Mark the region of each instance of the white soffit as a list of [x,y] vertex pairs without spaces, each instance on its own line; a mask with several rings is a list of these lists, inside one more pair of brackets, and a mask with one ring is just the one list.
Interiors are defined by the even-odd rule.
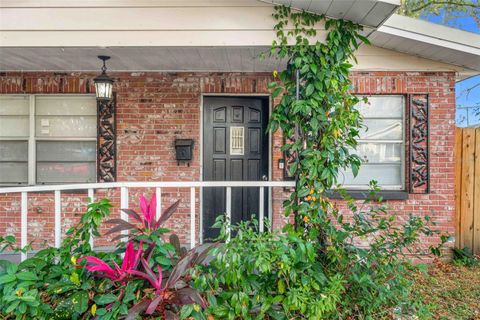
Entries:
[[387,19],[393,14],[400,4],[400,0],[259,0],[264,2],[291,7],[296,9],[303,10],[318,14],[324,14],[328,17],[336,19],[346,19],[365,26],[373,28],[377,28]]
[[[96,55],[108,55],[112,57],[108,62],[108,69],[112,71],[152,71],[175,72],[180,71],[215,72],[271,72],[275,69],[283,69],[286,61],[280,61],[267,55],[264,59],[260,58],[261,53],[269,53],[269,46],[214,47],[143,47],[110,47],[106,48],[88,47],[0,47],[0,71],[56,71],[60,72],[75,71],[91,71],[98,72],[101,64]],[[463,74],[470,71],[462,68],[372,46],[363,46],[356,52],[357,62],[352,69],[359,71],[422,71],[429,72],[442,71],[457,72]]]
[[459,66],[476,71],[480,71],[480,34],[473,33],[420,20],[402,16],[396,14],[391,17],[380,27],[372,33],[369,37],[373,45],[384,48],[417,56],[453,65]]
[[42,48],[36,47],[0,48],[0,71],[53,71],[57,72],[74,71],[90,71],[99,72],[102,62],[96,57],[100,55],[107,55],[112,57],[107,63],[108,71],[141,71],[174,72],[190,71],[195,72],[269,72],[282,67],[281,61],[271,58],[260,59],[260,54],[269,52],[269,47],[256,47],[110,47],[106,48],[92,47],[46,47]]

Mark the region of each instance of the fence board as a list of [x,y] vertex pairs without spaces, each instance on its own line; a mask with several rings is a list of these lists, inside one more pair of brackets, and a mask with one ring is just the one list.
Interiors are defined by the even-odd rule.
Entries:
[[463,133],[462,129],[458,128],[455,131],[455,148],[454,152],[455,160],[455,208],[456,206],[455,215],[455,232],[456,230],[455,239],[455,247],[463,247],[463,232],[461,232],[461,219],[462,217],[460,213],[461,205],[461,191],[462,175],[463,137]]
[[468,129],[456,129],[455,148],[456,165],[455,170],[456,192],[456,245],[461,248],[467,247],[476,253],[480,253],[480,129],[466,128]]
[[476,129],[475,159],[474,182],[474,198],[473,217],[474,221],[473,236],[473,248],[476,253],[480,253],[480,129]]

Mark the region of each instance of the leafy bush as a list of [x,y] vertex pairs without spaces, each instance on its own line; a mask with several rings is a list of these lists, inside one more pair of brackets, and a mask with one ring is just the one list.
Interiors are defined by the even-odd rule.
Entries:
[[[407,276],[414,268],[405,256],[408,253],[416,253],[421,235],[432,235],[438,233],[430,229],[432,223],[429,219],[411,216],[403,224],[398,222],[394,214],[388,213],[384,205],[367,200],[360,207],[351,199],[348,204],[352,218],[347,222],[333,205],[329,211],[329,224],[309,227],[325,232],[327,242],[323,245],[302,231],[297,231],[291,226],[284,232],[258,233],[257,222],[243,223],[234,228],[238,235],[223,246],[215,249],[215,257],[208,266],[198,268],[195,278],[195,286],[206,293],[209,303],[206,313],[220,319],[376,319],[389,317],[396,313],[416,313],[422,306],[410,299],[410,281]],[[432,252],[438,252],[438,247],[431,247]]]
[[318,260],[315,244],[307,241],[295,233],[283,234],[274,232],[270,233],[259,233],[256,221],[243,223],[232,229],[238,233],[229,243],[215,250],[215,257],[211,262],[209,268],[201,268],[195,279],[195,284],[207,293],[209,304],[207,314],[213,315],[217,319],[295,319],[300,315],[309,319],[315,319],[334,312],[344,290],[343,279],[338,276],[329,278],[324,272],[321,264]]
[[466,247],[462,249],[457,248],[453,248],[453,259],[454,263],[458,264],[458,265],[470,267],[478,265],[480,265],[480,256],[477,256],[473,254],[470,248]]
[[[98,229],[102,219],[108,215],[111,206],[107,199],[88,205],[88,210],[82,217],[79,224],[67,231],[67,235],[60,248],[49,247],[36,253],[34,257],[28,259],[17,265],[7,261],[1,261],[0,280],[0,308],[6,316],[14,317],[18,319],[75,319],[87,311],[89,298],[88,294],[90,290],[95,291],[98,287],[93,285],[89,280],[89,275],[76,267],[76,257],[92,252],[89,242],[91,234],[99,236]],[[25,251],[26,248],[14,248],[15,240],[10,237],[4,238],[16,252]]]
[[[201,294],[190,286],[190,269],[196,264],[205,262],[209,248],[216,244],[199,246],[187,252],[179,247],[178,237],[171,235],[172,244],[164,241],[162,236],[170,230],[161,227],[163,223],[171,216],[178,206],[178,201],[164,212],[159,219],[155,218],[156,205],[154,195],[152,201],[148,204],[145,198],[141,198],[141,215],[132,210],[125,210],[137,225],[116,218],[106,222],[115,225],[107,234],[124,230],[130,230],[127,241],[118,243],[116,252],[110,253],[94,252],[89,244],[91,235],[100,236],[98,229],[103,219],[109,215],[111,204],[105,199],[89,205],[79,224],[69,230],[60,248],[49,248],[42,250],[18,265],[1,260],[0,279],[0,309],[6,318],[27,319],[116,319],[123,318],[129,320],[160,316],[165,319],[178,319],[181,313],[199,314],[205,302]],[[0,239],[0,248],[25,252],[15,246],[15,238],[8,236]],[[192,305],[185,311],[181,310],[184,305]],[[125,238],[123,234],[117,238]]]

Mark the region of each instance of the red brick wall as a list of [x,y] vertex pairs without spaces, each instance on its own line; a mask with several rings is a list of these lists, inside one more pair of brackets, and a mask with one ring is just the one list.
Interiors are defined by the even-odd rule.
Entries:
[[[240,94],[268,94],[267,84],[271,79],[269,74],[253,73],[249,74],[231,73],[136,73],[112,73],[116,81],[114,89],[117,93],[118,181],[192,181],[200,179],[199,147],[200,131],[200,113],[201,95],[211,93]],[[439,222],[440,229],[454,233],[454,187],[453,148],[455,98],[454,91],[454,73],[380,72],[353,72],[352,77],[355,92],[369,94],[391,94],[430,93],[430,117],[431,193],[427,195],[410,195],[407,201],[391,201],[390,205],[401,219],[409,214],[430,215]],[[96,74],[80,73],[54,74],[50,73],[2,73],[0,77],[0,93],[94,93],[93,78]],[[45,239],[53,243],[53,195],[42,194],[29,197],[29,237]],[[181,207],[170,222],[170,227],[180,234],[183,241],[188,242],[190,190],[163,190],[163,207],[177,199],[182,199]],[[19,197],[3,196],[0,200],[0,234],[11,233],[19,235]],[[175,160],[173,142],[175,138],[191,138],[195,140],[194,158],[189,167],[182,165],[178,166]],[[64,194],[65,204],[62,213],[66,225],[72,224],[85,207],[78,204],[87,196],[83,194]],[[282,139],[278,134],[273,137],[273,180],[281,180],[283,174],[277,167],[278,160],[282,157],[280,150]],[[274,190],[274,226],[280,227],[284,220],[281,210],[282,190]],[[130,190],[130,205],[135,207],[139,195],[150,190]],[[111,191],[106,194],[115,204],[114,214],[118,214],[119,199],[117,193]],[[426,238],[424,242],[435,241]]]

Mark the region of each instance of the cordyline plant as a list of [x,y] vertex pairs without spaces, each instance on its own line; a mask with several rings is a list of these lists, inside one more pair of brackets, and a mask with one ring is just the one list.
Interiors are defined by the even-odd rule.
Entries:
[[120,242],[118,246],[119,250],[123,250],[123,243],[130,241],[143,242],[149,247],[144,250],[147,257],[154,257],[161,266],[166,269],[170,269],[179,256],[185,254],[186,251],[181,247],[177,236],[173,234],[170,237],[170,243],[166,243],[163,239],[164,235],[170,231],[162,225],[169,219],[179,206],[179,200],[170,205],[157,219],[156,214],[156,196],[154,192],[149,202],[144,196],[140,196],[140,206],[141,212],[139,213],[132,209],[121,209],[133,220],[127,221],[120,219],[110,219],[105,223],[114,225],[105,235],[109,235],[123,230],[129,231],[128,235],[122,234],[116,236],[112,240],[123,240],[126,242]]
[[125,284],[128,279],[127,277],[134,271],[136,270],[140,261],[142,254],[142,250],[143,242],[140,242],[137,250],[135,250],[133,242],[129,242],[126,247],[126,250],[124,254],[124,259],[120,268],[114,260],[114,268],[110,267],[107,263],[100,259],[94,256],[88,256],[82,257],[79,261],[85,260],[86,262],[85,268],[91,272],[97,272],[102,276],[111,279],[111,280]]
[[[129,230],[128,242],[123,253],[124,257],[120,267],[114,260],[111,266],[105,261],[94,256],[86,256],[79,259],[79,264],[91,272],[97,277],[112,280],[114,291],[119,289],[121,298],[125,293],[124,287],[136,282],[137,297],[138,302],[129,309],[125,319],[135,319],[142,314],[149,315],[159,315],[166,319],[177,319],[182,306],[189,305],[195,305],[199,308],[204,308],[206,304],[201,294],[190,286],[191,275],[189,271],[197,264],[205,263],[209,250],[217,244],[202,245],[190,250],[180,257],[175,256],[175,251],[170,249],[160,236],[169,231],[161,226],[168,220],[179,205],[179,201],[175,202],[156,219],[156,204],[155,193],[150,201],[141,195],[140,200],[141,215],[130,209],[123,209],[138,224],[134,224],[120,219],[113,219],[106,222],[116,225],[106,233],[109,234],[124,230]],[[100,311],[99,316],[114,307],[113,301]],[[163,269],[161,264],[165,263],[165,259],[169,261],[166,265],[167,270]]]
[[[107,235],[121,231],[128,230],[132,230],[133,232],[131,237],[142,235],[149,236],[156,233],[166,233],[167,229],[161,228],[161,227],[171,216],[179,206],[180,200],[177,201],[162,213],[158,219],[156,217],[156,196],[154,192],[150,201],[148,201],[144,196],[140,196],[140,203],[141,215],[131,209],[120,209],[133,219],[136,225],[121,219],[111,219],[105,222],[107,223],[116,225],[105,234]],[[126,236],[120,235],[113,240],[115,240],[124,238]]]

